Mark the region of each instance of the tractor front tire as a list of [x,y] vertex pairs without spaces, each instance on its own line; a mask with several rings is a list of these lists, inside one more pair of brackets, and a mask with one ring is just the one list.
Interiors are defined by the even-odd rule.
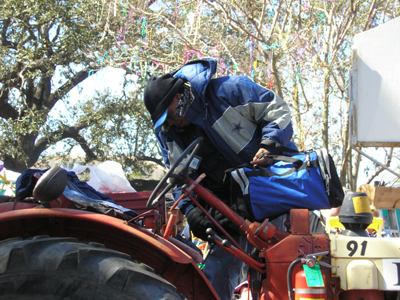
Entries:
[[29,239],[16,238],[0,241],[0,299],[46,299],[69,299],[73,300],[84,299],[108,299],[167,300],[180,300],[185,299],[174,286],[154,273],[150,267],[134,261],[126,254],[111,250],[98,243],[82,242],[74,238],[53,238],[46,236],[39,236]]

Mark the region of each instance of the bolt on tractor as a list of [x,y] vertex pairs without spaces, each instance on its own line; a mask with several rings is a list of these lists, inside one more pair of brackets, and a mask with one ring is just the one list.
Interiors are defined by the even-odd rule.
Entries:
[[[341,233],[310,233],[309,211],[305,209],[291,209],[289,232],[278,229],[267,220],[253,223],[241,217],[200,184],[205,175],[193,180],[188,176],[189,166],[202,142],[200,138],[193,142],[182,154],[159,183],[153,192],[117,193],[108,195],[120,206],[135,211],[138,216],[128,219],[115,214],[84,210],[77,202],[71,200],[63,193],[67,184],[65,170],[56,166],[44,173],[37,182],[33,191],[33,199],[8,201],[0,204],[0,299],[169,299],[210,300],[219,298],[199,267],[204,260],[196,251],[175,239],[174,215],[166,221],[164,198],[167,192],[176,185],[183,185],[183,193],[202,209],[193,194],[202,199],[225,216],[245,234],[254,251],[248,253],[209,215],[210,219],[222,233],[221,237],[211,229],[207,231],[210,243],[215,243],[240,259],[249,266],[248,280],[253,299],[296,300],[312,299],[347,300],[383,300],[400,299],[400,238],[369,237],[366,229],[372,221],[368,199],[364,193],[349,192],[345,197],[339,219],[346,229]],[[159,231],[164,225],[163,236]]]

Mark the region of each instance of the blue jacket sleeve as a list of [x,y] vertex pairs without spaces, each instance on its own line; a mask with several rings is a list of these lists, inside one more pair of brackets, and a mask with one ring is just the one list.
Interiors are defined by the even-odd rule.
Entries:
[[163,132],[162,132],[160,127],[158,127],[155,131],[156,139],[162,154],[164,162],[167,168],[170,168],[170,165],[168,157],[168,150],[167,143],[165,135],[163,135]]
[[291,115],[289,107],[286,102],[273,92],[255,83],[246,77],[240,76],[229,82],[225,82],[231,86],[223,88],[228,97],[227,98],[231,106],[244,117],[251,122],[257,124],[261,127],[261,140],[260,147],[271,148],[288,147],[291,138],[293,134],[293,130],[291,122]]

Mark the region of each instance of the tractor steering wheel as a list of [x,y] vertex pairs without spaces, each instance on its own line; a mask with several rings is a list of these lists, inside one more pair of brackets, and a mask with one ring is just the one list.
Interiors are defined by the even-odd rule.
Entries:
[[[178,184],[183,184],[188,176],[189,167],[192,161],[199,149],[203,141],[203,137],[199,137],[189,145],[179,157],[157,185],[148,200],[147,204],[147,208],[151,208],[155,206],[164,196],[171,188]],[[156,198],[156,196],[161,188],[167,181],[168,179],[168,184],[161,192]],[[182,160],[192,151],[192,153],[184,164],[181,164]]]

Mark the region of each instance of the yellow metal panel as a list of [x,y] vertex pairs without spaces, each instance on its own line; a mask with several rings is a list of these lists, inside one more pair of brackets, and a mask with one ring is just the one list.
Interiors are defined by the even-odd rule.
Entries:
[[[340,222],[339,221],[339,217],[332,217],[328,219],[326,227],[326,232],[329,233],[332,228],[338,228],[345,229],[342,223]],[[368,226],[367,228],[369,229],[373,229],[378,233],[380,233],[382,231],[383,225],[383,219],[381,218],[373,218],[373,223]]]

